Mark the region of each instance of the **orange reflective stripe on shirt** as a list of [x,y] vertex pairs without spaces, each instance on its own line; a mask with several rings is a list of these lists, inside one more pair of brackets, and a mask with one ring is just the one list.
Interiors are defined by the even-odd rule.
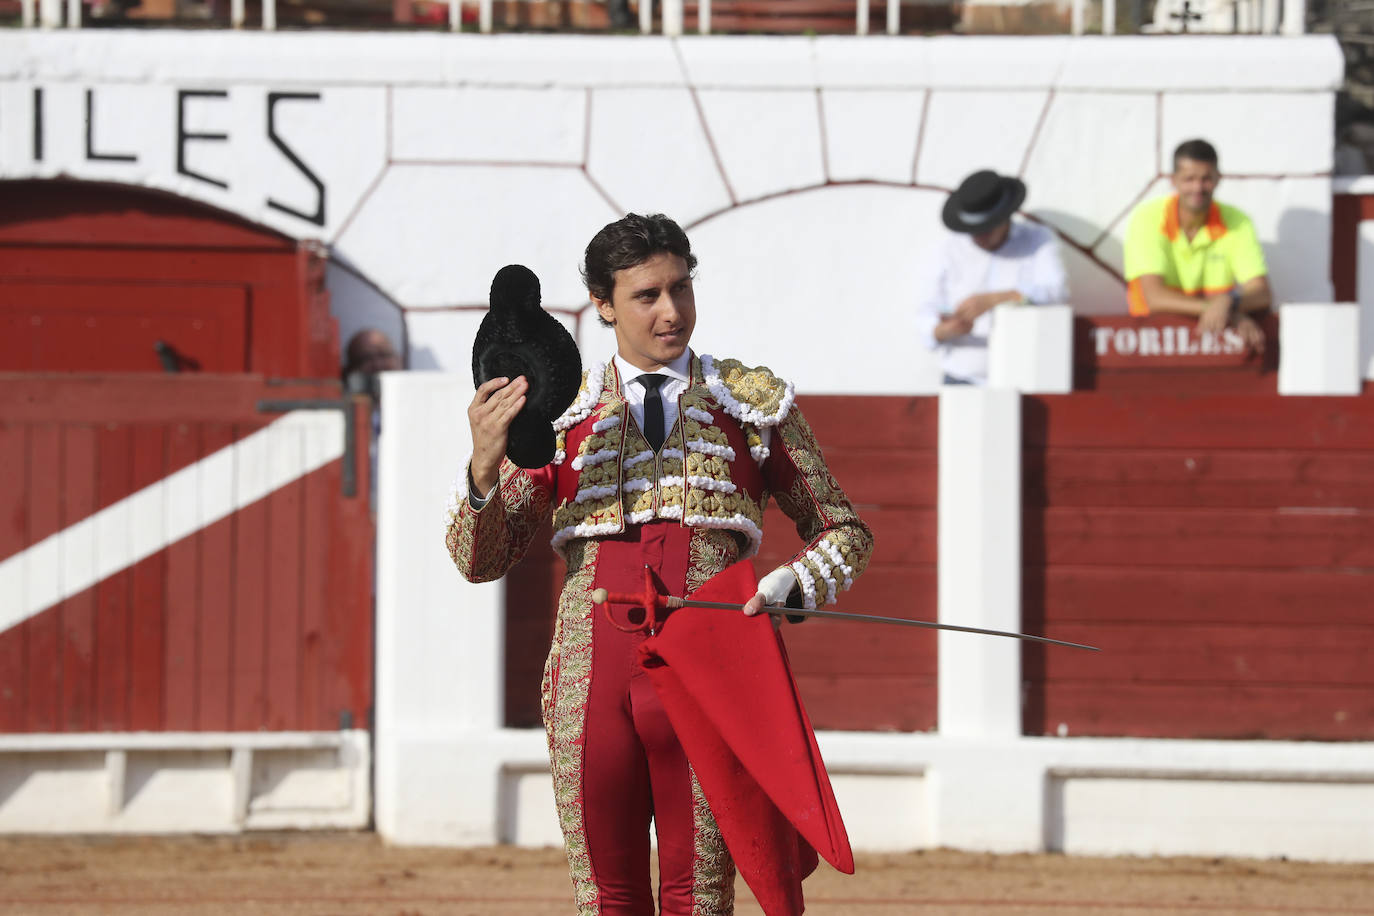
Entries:
[[1178,237],[1180,230],[1178,214],[1178,198],[1176,194],[1167,201],[1164,207],[1164,218],[1161,230],[1164,235],[1170,242],[1174,242]]
[[[1179,211],[1180,207],[1178,195],[1173,195],[1164,206],[1164,219],[1160,230],[1170,242],[1176,241],[1180,232]],[[1217,241],[1226,234],[1227,228],[1218,205],[1214,200],[1210,205],[1205,225],[1209,232],[1209,236],[1212,241]]]
[[1145,298],[1141,279],[1137,278],[1128,282],[1128,293],[1129,313],[1134,316],[1144,316],[1150,313],[1149,305]]
[[[1212,202],[1210,206],[1206,224],[1212,243],[1219,240],[1227,233],[1228,228],[1223,218],[1219,207],[1216,202]],[[1175,200],[1175,211],[1177,208],[1177,200]]]

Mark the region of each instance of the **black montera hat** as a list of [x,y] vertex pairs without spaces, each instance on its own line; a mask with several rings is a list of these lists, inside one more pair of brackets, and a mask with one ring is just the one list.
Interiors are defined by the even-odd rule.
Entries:
[[538,468],[548,464],[555,456],[555,435],[551,422],[563,414],[578,394],[581,383],[581,362],[576,343],[563,325],[540,307],[540,284],[534,273],[522,265],[509,265],[498,271],[491,285],[489,311],[476,332],[473,350],[473,374],[475,387],[495,377],[515,378],[522,375],[530,382],[525,405],[511,423],[506,456],[522,468]]
[[981,233],[992,229],[1009,219],[1025,200],[1026,185],[1017,178],[999,175],[992,170],[981,170],[968,176],[946,201],[942,213],[943,222],[952,231],[962,233]]

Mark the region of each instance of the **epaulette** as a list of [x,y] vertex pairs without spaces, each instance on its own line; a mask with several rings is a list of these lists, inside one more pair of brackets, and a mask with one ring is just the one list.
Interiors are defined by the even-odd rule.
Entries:
[[574,401],[560,417],[553,421],[553,428],[558,432],[566,431],[576,425],[588,416],[600,398],[606,367],[605,362],[598,362],[584,371],[580,388]]
[[555,434],[555,454],[551,464],[561,465],[566,458],[566,432],[588,417],[598,402],[605,382],[606,363],[598,362],[584,371],[577,397],[564,413],[552,423]]
[[714,397],[725,411],[740,421],[759,427],[772,427],[781,423],[793,405],[795,394],[793,384],[777,377],[766,367],[749,367],[735,359],[716,359],[706,353],[699,355],[705,382]]

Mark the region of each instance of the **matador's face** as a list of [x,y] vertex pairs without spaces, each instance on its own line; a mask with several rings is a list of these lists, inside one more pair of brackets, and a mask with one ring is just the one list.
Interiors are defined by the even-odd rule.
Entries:
[[633,365],[646,371],[654,371],[674,361],[687,349],[695,325],[696,315],[692,276],[683,257],[661,252],[638,264],[615,272],[611,301],[592,298],[600,316],[614,327],[620,356]]

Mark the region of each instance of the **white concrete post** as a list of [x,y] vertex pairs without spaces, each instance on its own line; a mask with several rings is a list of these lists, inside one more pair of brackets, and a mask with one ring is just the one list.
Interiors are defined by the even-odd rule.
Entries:
[[231,0],[230,9],[230,17],[231,27],[235,29],[242,29],[245,23],[245,0]]
[[640,29],[642,34],[650,34],[652,31],[653,0],[639,0],[639,21]]
[[887,0],[886,21],[886,30],[888,35],[895,35],[899,34],[900,28],[900,0]]
[[1264,34],[1279,34],[1280,23],[1281,0],[1260,0],[1261,6],[1261,24],[1260,31]]
[[994,310],[992,331],[989,342],[989,387],[1014,389],[1026,393],[1067,393],[1072,390],[1073,352],[1073,316],[1071,307],[1066,305],[1024,306],[1000,305]]
[[1282,0],[1282,35],[1301,35],[1305,33],[1306,0]]
[[1356,274],[1357,285],[1355,298],[1360,306],[1360,369],[1363,379],[1374,379],[1374,221],[1366,220],[1358,223],[1358,236]]
[[711,26],[711,0],[699,0],[698,11],[698,25],[700,34],[710,34]]
[[1072,0],[1071,13],[1071,34],[1075,36],[1080,36],[1084,33],[1085,12],[1086,0]]
[[61,0],[39,0],[39,18],[40,26],[44,28],[57,28],[61,26],[62,14],[62,7]]
[[1102,0],[1102,34],[1105,36],[1114,34],[1116,30],[1116,0]]
[[451,31],[461,31],[461,0],[449,0],[449,26]]
[[1256,31],[1256,24],[1258,17],[1256,13],[1256,0],[1238,0],[1234,6],[1235,16],[1234,32],[1246,34]]
[[683,0],[663,0],[662,11],[662,31],[665,36],[678,37],[683,34]]
[[465,374],[385,373],[378,469],[376,656],[376,822],[379,833],[390,842],[488,845],[499,841],[499,760],[473,748],[499,731],[503,722],[504,662],[504,584],[467,584],[455,570],[444,544],[445,519],[453,482],[461,474],[471,448],[465,410],[474,390]]
[[274,31],[276,28],[276,0],[262,0],[262,21],[261,26],[264,31]]
[[870,17],[869,0],[858,0],[856,11],[856,35],[867,35],[869,31],[869,21]]
[[66,24],[68,28],[80,28],[82,25],[82,5],[81,0],[67,0],[66,9]]
[[36,18],[36,0],[21,0],[21,26],[24,28],[30,28],[34,27]]
[[[1020,629],[1021,551],[1021,395],[1016,390],[944,385],[939,393],[938,498],[938,616],[941,623],[1016,631]],[[941,631],[938,637],[938,729],[941,737],[1013,739],[1021,734],[1020,642],[1009,638]]]
[[1285,304],[1280,308],[1279,329],[1280,340],[1278,390],[1281,395],[1356,395],[1361,392],[1359,306],[1353,303],[1335,304]]

